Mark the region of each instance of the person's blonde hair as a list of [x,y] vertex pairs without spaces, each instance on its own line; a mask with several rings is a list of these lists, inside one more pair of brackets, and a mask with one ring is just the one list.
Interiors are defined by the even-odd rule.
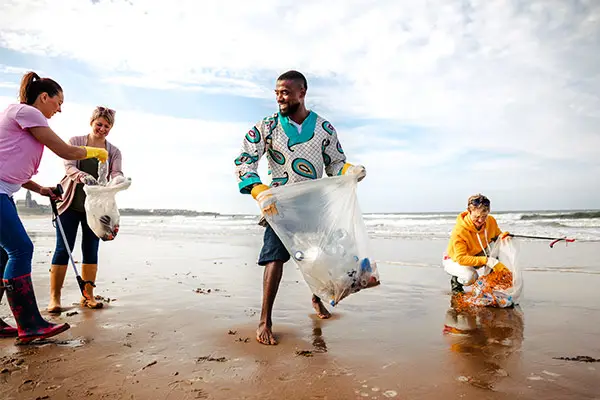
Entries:
[[467,206],[469,210],[481,209],[486,211],[490,211],[491,206],[491,202],[490,201],[487,197],[481,194],[477,194],[470,196],[468,199]]
[[103,118],[112,126],[110,127],[114,126],[115,116],[116,111],[112,109],[105,107],[101,106],[97,106],[93,112],[90,121],[90,126],[96,119],[101,118]]

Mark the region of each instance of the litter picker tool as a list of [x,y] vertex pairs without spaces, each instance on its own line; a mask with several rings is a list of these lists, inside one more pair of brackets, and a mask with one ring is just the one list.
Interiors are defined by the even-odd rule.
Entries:
[[[51,198],[50,199],[53,215],[53,223],[57,224],[63,240],[65,246],[68,252],[70,261],[74,271],[76,275],[76,278],[82,294],[86,299],[91,300],[90,295],[85,291],[86,284],[90,284],[92,287],[96,287],[94,283],[90,281],[84,281],[78,272],[75,263],[73,259],[72,252],[69,245],[61,222],[59,216],[55,200]],[[55,195],[60,196],[64,193],[62,187],[59,183],[56,188],[52,191]]]
[[557,243],[561,241],[565,241],[566,243],[570,243],[575,241],[575,239],[571,238],[564,237],[560,238],[550,237],[532,236],[528,235],[522,235],[510,234],[507,236],[518,238],[525,238],[536,239],[547,240],[551,240],[550,247],[551,249]]

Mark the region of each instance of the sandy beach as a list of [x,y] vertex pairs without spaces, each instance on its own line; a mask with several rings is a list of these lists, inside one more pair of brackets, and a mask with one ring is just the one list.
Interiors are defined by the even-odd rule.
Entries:
[[[261,242],[260,227],[218,234],[208,230],[167,230],[159,218],[142,226],[134,224],[134,217],[125,220],[116,241],[101,244],[96,294],[110,300],[102,310],[81,309],[77,304],[80,296],[72,269],[68,273],[62,301],[69,309],[56,318],[43,313],[49,319],[71,324],[72,329],[40,345],[14,346],[14,339],[0,340],[0,398],[5,399],[307,399],[427,399],[450,398],[479,399],[600,399],[600,363],[558,359],[579,356],[600,357],[600,263],[597,258],[600,242],[578,242],[549,249],[547,242],[523,242],[521,247],[526,292],[519,307],[505,310],[484,309],[473,315],[455,315],[450,308],[449,279],[438,263],[447,242],[442,239],[375,238],[370,245],[379,264],[382,285],[348,296],[333,311],[331,320],[319,320],[312,312],[309,289],[293,263],[287,263],[274,312],[274,328],[279,346],[262,346],[254,340],[260,311],[262,268],[255,265]],[[55,238],[48,218],[38,217],[24,220],[35,245],[33,275],[39,307],[45,309],[48,299],[48,270]],[[461,320],[473,329],[466,335],[444,335],[444,325]],[[0,316],[15,324],[4,299],[0,308]],[[73,255],[79,260],[78,248]]]

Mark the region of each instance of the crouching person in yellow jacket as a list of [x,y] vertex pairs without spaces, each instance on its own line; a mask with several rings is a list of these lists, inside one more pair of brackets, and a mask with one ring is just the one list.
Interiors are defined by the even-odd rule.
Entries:
[[485,275],[494,270],[498,271],[506,267],[495,258],[490,256],[489,244],[499,238],[505,239],[510,233],[501,231],[494,217],[490,215],[490,199],[480,194],[469,197],[467,205],[467,210],[459,214],[452,232],[448,247],[443,259],[443,266],[445,271],[452,276],[451,281],[451,287],[453,294],[464,292],[463,287],[473,284],[477,279],[479,275]]

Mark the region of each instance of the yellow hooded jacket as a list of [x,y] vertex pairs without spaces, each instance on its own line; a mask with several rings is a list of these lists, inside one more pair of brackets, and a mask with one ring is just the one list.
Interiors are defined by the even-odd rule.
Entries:
[[[484,226],[478,231],[475,227],[467,211],[463,211],[457,218],[455,226],[453,229],[447,251],[448,256],[454,261],[463,266],[471,266],[475,267],[485,265],[487,261],[487,256],[475,256],[483,251],[481,244],[487,247],[489,243],[497,238],[502,233],[497,224],[495,218],[488,214]],[[477,239],[478,234],[480,240]]]

